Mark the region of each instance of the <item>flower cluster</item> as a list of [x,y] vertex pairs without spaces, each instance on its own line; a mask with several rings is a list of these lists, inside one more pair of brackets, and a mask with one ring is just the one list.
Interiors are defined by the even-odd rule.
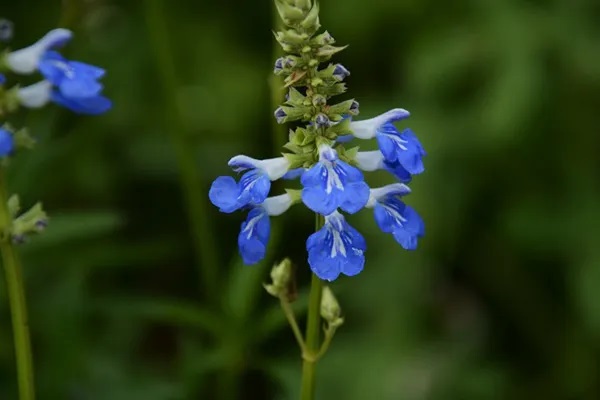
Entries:
[[[72,32],[66,29],[53,29],[35,43],[27,47],[13,51],[7,49],[0,53],[0,155],[1,167],[6,166],[9,158],[18,150],[32,147],[34,142],[25,129],[15,129],[6,122],[7,115],[17,111],[21,107],[38,109],[51,102],[59,105],[79,114],[102,114],[112,107],[111,101],[102,95],[103,87],[99,80],[106,72],[101,68],[80,62],[68,60],[56,51],[72,39]],[[28,234],[40,232],[47,225],[47,218],[39,203],[24,213],[19,215],[20,208],[17,196],[12,196],[8,205],[10,215],[13,219],[10,229],[10,236],[15,243],[23,242]],[[17,83],[11,87],[7,87],[11,77],[9,73],[17,75],[31,75],[37,73],[43,78],[28,86],[22,87]],[[12,36],[12,24],[3,19],[0,24],[0,41],[8,41]]]
[[[286,101],[273,113],[278,123],[305,122],[291,131],[282,157],[260,161],[240,154],[228,162],[235,172],[245,172],[238,181],[229,176],[216,178],[209,192],[210,200],[223,212],[229,213],[241,209],[249,210],[248,217],[242,225],[238,240],[239,249],[245,264],[254,264],[264,258],[270,231],[269,216],[280,215],[293,204],[302,202],[308,208],[324,217],[324,225],[307,239],[306,245],[310,267],[319,278],[330,281],[334,280],[341,274],[352,276],[362,272],[365,261],[366,241],[358,231],[348,224],[342,212],[353,214],[364,208],[371,208],[376,222],[383,232],[391,234],[402,247],[408,250],[416,249],[418,238],[424,235],[424,223],[420,216],[400,199],[411,191],[406,185],[414,175],[424,172],[423,159],[425,152],[418,139],[410,129],[398,130],[394,123],[409,118],[409,112],[399,108],[393,109],[374,118],[356,121],[353,117],[359,113],[359,103],[353,99],[329,105],[330,98],[346,91],[345,79],[350,75],[349,70],[340,64],[331,63],[321,68],[332,56],[345,48],[334,46],[335,40],[328,32],[317,34],[320,27],[318,3],[312,4],[310,0],[275,0],[286,29],[274,35],[287,55],[275,61],[274,73],[285,77]],[[378,188],[369,188],[361,171],[386,170],[400,182]],[[278,196],[268,197],[272,181],[282,178],[290,180],[300,178],[301,190],[286,189],[286,193]],[[379,150],[360,152],[357,147],[346,148],[344,144],[355,139],[376,139]]]

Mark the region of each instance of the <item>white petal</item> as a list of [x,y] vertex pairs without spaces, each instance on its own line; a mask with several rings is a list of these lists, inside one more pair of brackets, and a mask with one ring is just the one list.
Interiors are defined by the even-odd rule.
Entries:
[[271,181],[277,180],[282,177],[288,172],[290,164],[288,160],[284,157],[261,160],[256,159],[243,155],[239,155],[229,159],[228,165],[233,168],[237,172],[255,168],[260,169],[266,173]]
[[293,202],[291,197],[288,193],[276,196],[269,197],[265,200],[261,206],[264,208],[269,216],[277,216],[282,214],[289,209]]
[[395,195],[402,196],[410,193],[411,189],[406,185],[402,183],[394,183],[379,188],[375,188],[370,190],[370,194],[368,202],[366,206],[368,208],[372,208],[378,200],[388,195]]
[[354,121],[350,123],[350,129],[354,132],[352,133],[356,138],[363,139],[370,139],[375,137],[377,129],[384,124],[388,122],[394,121],[408,117],[411,114],[406,110],[400,108],[396,108],[371,119],[359,121]]
[[382,168],[384,159],[383,154],[378,150],[373,151],[359,152],[356,155],[355,159],[357,162],[360,169],[364,171],[375,171]]
[[45,52],[54,47],[62,45],[72,37],[72,32],[66,29],[53,29],[34,44],[25,48],[9,53],[6,57],[6,62],[9,68],[14,72],[22,74],[30,74],[36,71],[41,57],[42,57]]
[[31,108],[39,108],[44,106],[49,102],[52,88],[52,84],[48,81],[44,80],[26,87],[22,88],[18,90],[17,95],[21,104],[26,107]]

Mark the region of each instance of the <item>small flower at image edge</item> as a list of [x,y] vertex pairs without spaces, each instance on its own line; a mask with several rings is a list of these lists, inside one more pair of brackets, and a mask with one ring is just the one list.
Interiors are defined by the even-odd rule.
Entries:
[[0,157],[4,157],[8,155],[13,151],[14,147],[14,142],[13,135],[8,131],[6,129],[0,128]]

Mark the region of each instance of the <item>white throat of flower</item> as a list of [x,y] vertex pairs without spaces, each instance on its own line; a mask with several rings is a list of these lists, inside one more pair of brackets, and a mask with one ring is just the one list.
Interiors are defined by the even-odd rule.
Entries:
[[319,160],[325,168],[327,173],[327,177],[326,186],[325,190],[327,194],[331,193],[334,187],[339,190],[343,192],[344,187],[341,179],[337,172],[334,168],[334,162],[338,160],[338,155],[336,150],[331,147],[327,145],[321,145],[319,148]]
[[265,200],[261,206],[265,209],[266,213],[270,216],[278,216],[282,214],[289,209],[293,202],[292,197],[287,193],[277,196],[269,197]]
[[381,151],[377,150],[372,151],[357,152],[355,159],[358,165],[361,170],[371,172],[383,168],[384,162],[384,157]]
[[332,258],[336,257],[338,253],[344,257],[347,255],[346,248],[342,238],[342,234],[345,220],[342,214],[335,210],[333,213],[325,217],[325,227],[332,236],[333,241],[330,256]]
[[243,155],[239,155],[230,159],[228,165],[235,169],[238,168],[241,170],[253,168],[259,169],[265,172],[271,181],[279,179],[285,175],[288,171],[291,163],[284,157],[279,157],[270,159],[260,160]]

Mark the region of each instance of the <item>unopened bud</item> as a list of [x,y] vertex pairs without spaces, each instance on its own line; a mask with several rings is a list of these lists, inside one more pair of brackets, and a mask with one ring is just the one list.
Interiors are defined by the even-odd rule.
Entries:
[[341,318],[341,309],[339,304],[332,291],[328,286],[324,286],[322,290],[321,305],[320,310],[321,316],[328,324],[330,328],[336,328],[343,324],[343,318]]
[[293,267],[291,261],[287,258],[279,263],[274,265],[270,274],[272,280],[272,284],[265,284],[264,286],[267,292],[272,295],[279,298],[283,298],[288,301],[293,301],[296,297],[296,293],[293,276]]

